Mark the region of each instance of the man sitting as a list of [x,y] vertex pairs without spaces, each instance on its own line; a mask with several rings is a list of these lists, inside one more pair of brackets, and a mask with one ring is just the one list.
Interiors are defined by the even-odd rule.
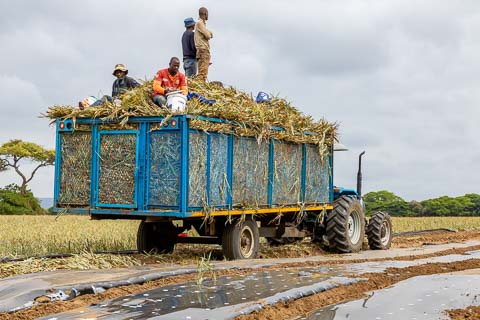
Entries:
[[125,92],[139,86],[138,82],[132,78],[127,76],[128,70],[124,64],[117,64],[114,69],[113,74],[117,78],[114,82],[112,88],[112,96],[105,95],[100,99],[96,101],[90,105],[86,105],[89,103],[84,100],[79,103],[79,108],[83,110],[86,107],[93,107],[101,105],[108,101],[112,102],[116,99],[121,99]]
[[167,101],[166,96],[169,93],[176,91],[181,91],[183,95],[187,96],[188,90],[187,83],[185,75],[179,71],[180,64],[180,60],[176,57],[172,57],[169,64],[169,68],[157,71],[153,84],[153,90],[152,99],[155,104],[159,106],[166,106]]

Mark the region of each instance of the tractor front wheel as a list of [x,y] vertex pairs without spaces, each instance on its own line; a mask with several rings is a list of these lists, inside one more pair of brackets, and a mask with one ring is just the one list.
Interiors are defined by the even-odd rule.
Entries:
[[343,196],[334,201],[334,210],[327,215],[326,224],[326,234],[328,241],[330,250],[342,253],[346,253],[357,252],[361,250],[365,233],[365,215],[360,201],[348,196]]
[[385,250],[390,248],[393,235],[392,228],[392,223],[391,218],[389,214],[384,212],[378,211],[373,214],[369,221],[366,232],[370,249],[375,250]]

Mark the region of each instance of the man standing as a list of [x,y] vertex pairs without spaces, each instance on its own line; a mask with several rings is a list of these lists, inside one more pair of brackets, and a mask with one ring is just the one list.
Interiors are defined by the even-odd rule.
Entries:
[[188,92],[188,89],[185,75],[179,71],[180,64],[180,60],[176,57],[172,57],[169,64],[169,68],[159,70],[156,74],[153,84],[153,88],[152,101],[159,106],[165,106],[167,101],[166,96],[169,93],[175,91],[181,91],[186,96]]
[[205,82],[207,80],[209,64],[210,64],[210,48],[209,41],[213,36],[212,32],[208,30],[206,26],[206,22],[208,19],[208,9],[202,6],[199,10],[199,19],[195,26],[196,31],[194,34],[194,39],[197,52],[196,56],[198,61],[198,79]]
[[83,110],[86,107],[93,107],[101,105],[108,101],[112,102],[116,99],[121,99],[127,91],[139,86],[138,82],[132,78],[127,76],[128,70],[124,64],[116,64],[114,70],[112,74],[117,78],[114,82],[112,88],[112,96],[105,95],[100,99],[96,101],[92,104],[88,106],[88,101],[82,100],[84,101],[79,102],[79,108]]
[[194,33],[195,23],[194,19],[190,17],[184,20],[184,23],[186,30],[183,34],[182,39],[183,59],[183,63],[186,77],[193,77],[197,75],[197,70],[196,49],[194,39]]

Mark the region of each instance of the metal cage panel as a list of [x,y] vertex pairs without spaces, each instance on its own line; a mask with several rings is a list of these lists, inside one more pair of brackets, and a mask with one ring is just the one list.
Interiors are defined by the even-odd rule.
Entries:
[[227,196],[229,191],[228,174],[227,163],[228,165],[228,136],[223,134],[211,134],[210,137],[210,188],[209,187],[210,193],[209,202],[210,206],[217,206],[221,205],[223,206],[227,205]]
[[190,131],[189,134],[189,190],[188,203],[190,207],[203,207],[207,205],[206,185],[207,183],[206,175],[207,155],[207,136],[204,132]]
[[61,205],[77,205],[84,206],[89,205],[90,201],[91,173],[91,147],[92,139],[91,132],[81,132],[77,131],[72,133],[65,132],[60,134],[61,159],[60,170],[60,182],[58,202]]
[[98,205],[127,205],[134,206],[136,202],[135,195],[136,165],[136,160],[137,134],[130,131],[120,132],[110,132],[100,132],[99,168],[98,187]]
[[302,159],[302,145],[298,144],[287,143],[279,141],[275,141],[274,146],[274,158],[273,181],[273,191],[272,204],[277,205],[297,204],[300,200]]
[[329,203],[330,183],[330,170],[329,155],[324,155],[323,162],[317,145],[306,145],[306,174],[305,203]]
[[259,144],[256,139],[252,138],[238,137],[234,137],[233,156],[233,175],[232,198],[233,206],[237,206],[249,208],[268,205],[268,175],[269,153],[269,144],[263,141]]
[[181,148],[180,131],[158,131],[150,133],[149,146],[149,158],[148,197],[148,205],[171,207],[177,207],[180,205],[179,201],[180,191],[181,155],[180,150]]

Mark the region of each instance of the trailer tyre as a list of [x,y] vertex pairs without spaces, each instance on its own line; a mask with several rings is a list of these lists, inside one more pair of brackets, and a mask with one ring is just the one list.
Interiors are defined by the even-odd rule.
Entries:
[[176,241],[177,234],[175,226],[170,222],[153,222],[149,223],[142,221],[139,226],[137,234],[137,248],[140,253],[148,253],[152,252],[161,253],[169,253],[173,252]]
[[370,249],[375,250],[385,250],[390,248],[393,234],[392,229],[392,222],[391,218],[389,214],[384,212],[378,211],[373,214],[368,224],[366,233],[367,233],[368,242]]
[[243,220],[238,219],[231,223],[226,225],[222,237],[222,246],[224,255],[228,260],[245,259],[251,259],[257,256],[259,249],[259,231],[256,222],[251,218],[247,218]]
[[361,250],[365,233],[365,215],[360,201],[348,196],[343,196],[334,201],[334,210],[327,215],[326,224],[326,233],[330,250],[342,253],[346,253],[357,252]]

